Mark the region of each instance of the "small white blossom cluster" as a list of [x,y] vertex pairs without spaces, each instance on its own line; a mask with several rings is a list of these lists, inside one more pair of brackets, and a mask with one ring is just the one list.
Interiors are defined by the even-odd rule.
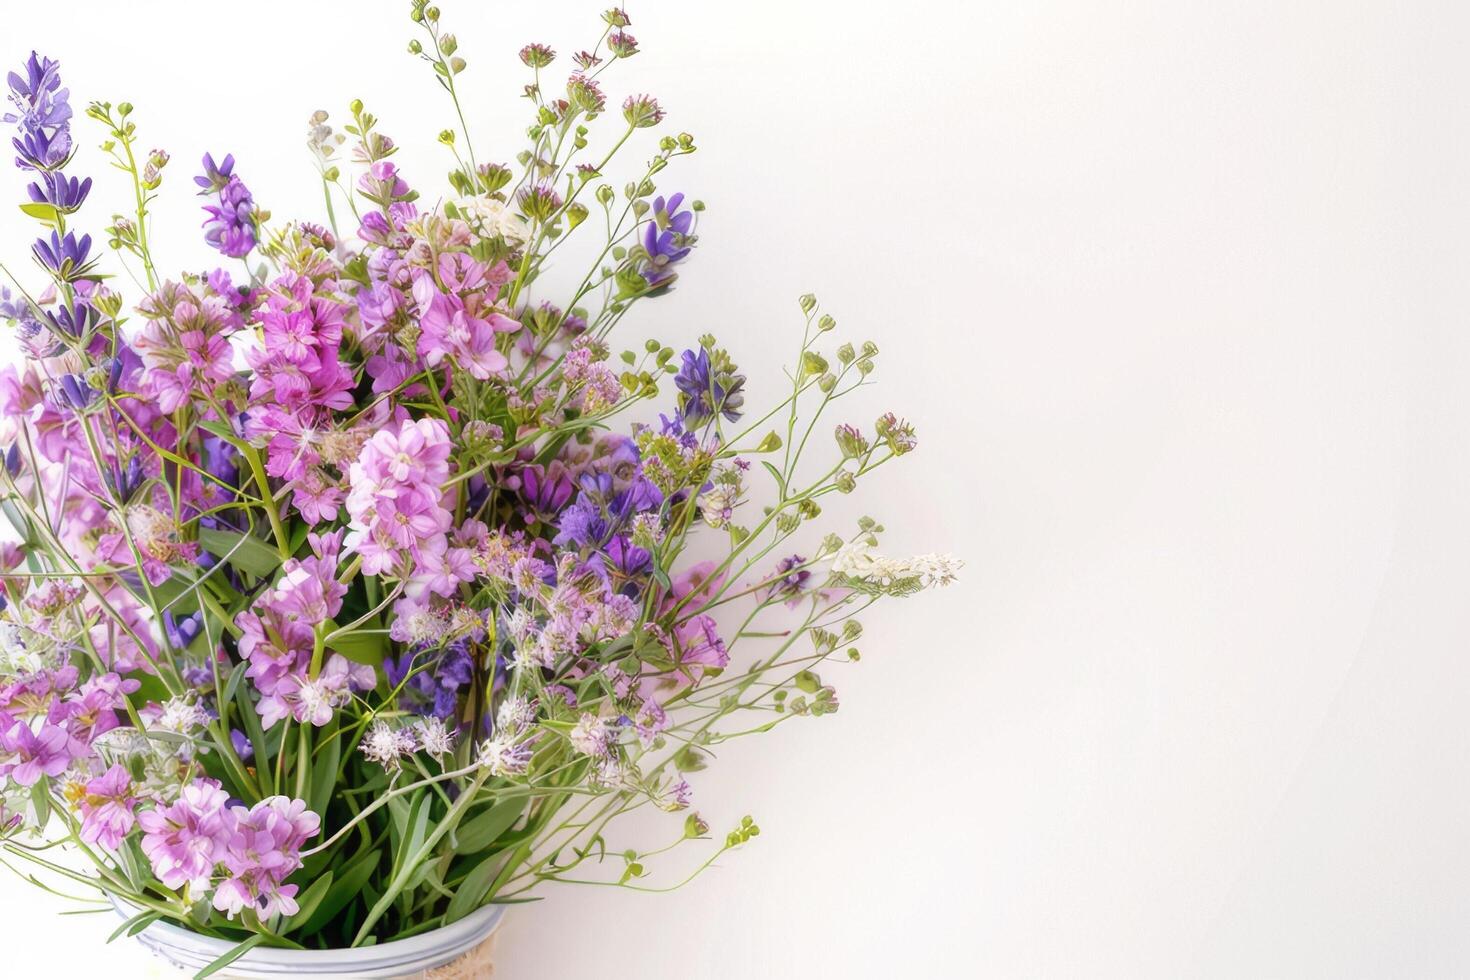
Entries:
[[860,539],[843,545],[833,557],[833,571],[848,578],[867,582],[885,589],[912,583],[920,589],[946,586],[955,581],[964,563],[950,554],[927,554],[906,558],[891,558],[878,553],[866,540]]
[[530,232],[526,221],[505,203],[489,195],[459,198],[455,203],[461,214],[472,221],[477,219],[485,232],[500,235],[510,245],[521,245],[530,239]]
[[441,759],[453,753],[457,731],[448,727],[445,721],[436,717],[420,718],[410,726],[399,726],[380,718],[374,721],[361,740],[360,749],[368,760],[382,766],[388,772],[398,772],[404,759],[416,752],[422,752]]
[[514,694],[502,702],[497,712],[494,737],[483,742],[478,751],[478,763],[495,776],[505,778],[525,775],[529,769],[534,747],[541,733],[532,729],[538,710],[537,702]]

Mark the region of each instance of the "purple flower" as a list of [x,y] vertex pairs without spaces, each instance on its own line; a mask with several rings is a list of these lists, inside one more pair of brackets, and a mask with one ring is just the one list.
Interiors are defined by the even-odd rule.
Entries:
[[200,778],[183,787],[178,800],[168,807],[157,807],[139,814],[137,820],[144,833],[141,846],[159,880],[168,888],[177,889],[189,884],[194,890],[202,891],[208,887],[215,865],[225,858],[234,828],[232,815],[227,808],[228,795],[215,780]]
[[41,57],[34,50],[24,67],[25,77],[15,72],[8,73],[9,99],[17,111],[4,114],[0,121],[18,126],[20,135],[11,140],[18,153],[16,163],[21,169],[47,171],[59,169],[69,159],[72,147],[70,132],[71,108],[68,101],[69,91],[61,86],[59,63],[52,59]]
[[772,600],[785,600],[789,605],[799,602],[808,582],[812,577],[812,572],[805,567],[806,559],[797,553],[778,561],[774,578],[767,590],[767,599]]
[[56,336],[78,340],[87,337],[97,325],[99,317],[95,309],[82,300],[75,300],[69,304],[60,304],[53,310],[45,311],[46,324]]
[[59,401],[67,407],[75,411],[81,411],[88,407],[96,397],[96,392],[89,387],[81,375],[73,373],[60,376],[57,380],[56,385],[60,395]]
[[528,465],[520,471],[520,495],[535,515],[543,520],[554,517],[567,503],[576,488],[562,463],[554,460],[547,468],[537,464]]
[[69,232],[63,237],[53,230],[48,238],[37,239],[32,252],[41,264],[58,278],[67,281],[74,281],[84,278],[89,270],[91,239],[89,234],[77,239],[74,233]]
[[404,685],[398,699],[400,707],[415,714],[447,719],[455,715],[462,690],[474,677],[474,662],[466,643],[457,642],[441,650],[422,650],[384,661],[383,669],[390,686]]
[[718,413],[732,423],[740,418],[745,377],[735,372],[731,364],[722,369],[714,364],[707,349],[702,348],[683,351],[681,367],[673,380],[680,393],[680,415],[682,420],[692,425],[711,419]]
[[15,721],[0,737],[0,750],[6,760],[0,763],[0,775],[6,775],[20,786],[31,787],[43,776],[58,776],[67,769],[73,758],[71,737],[63,727],[44,722],[36,732],[24,721]]
[[98,843],[110,850],[116,850],[136,823],[134,810],[138,801],[132,790],[132,782],[128,771],[121,765],[115,764],[102,775],[86,783],[78,805],[81,813],[80,839],[88,843]]
[[229,874],[215,892],[212,906],[232,918],[248,906],[263,920],[277,914],[292,915],[299,911],[295,898],[297,887],[282,882],[301,865],[300,850],[304,843],[319,832],[320,818],[302,801],[276,795],[263,800],[250,809],[238,805],[231,809],[233,828],[222,862]]
[[643,242],[649,260],[641,274],[652,287],[670,283],[677,275],[671,267],[685,259],[692,249],[693,211],[680,210],[685,196],[681,193],[676,193],[666,201],[661,195],[654,200],[653,219],[646,227]]
[[39,181],[29,183],[28,192],[33,202],[50,204],[63,213],[72,213],[79,209],[86,199],[92,186],[92,178],[86,178],[80,181],[55,171],[42,171]]
[[234,160],[232,155],[226,155],[222,163],[217,165],[210,154],[205,154],[203,160],[204,174],[195,178],[195,182],[202,188],[201,195],[216,194],[216,203],[203,206],[208,216],[204,224],[206,241],[224,255],[237,258],[247,255],[255,246],[257,237],[254,215],[255,207],[252,195],[240,179],[233,174]]

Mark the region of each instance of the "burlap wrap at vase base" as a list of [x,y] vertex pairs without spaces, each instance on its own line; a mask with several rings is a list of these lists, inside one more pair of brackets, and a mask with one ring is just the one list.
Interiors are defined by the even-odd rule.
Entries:
[[494,975],[493,955],[498,933],[492,933],[484,942],[459,958],[443,966],[419,972],[403,978],[401,980],[483,980]]

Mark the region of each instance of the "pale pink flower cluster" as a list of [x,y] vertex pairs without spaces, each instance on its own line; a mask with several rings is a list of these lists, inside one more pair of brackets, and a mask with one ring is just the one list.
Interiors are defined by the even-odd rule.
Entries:
[[141,846],[159,880],[170,889],[188,888],[197,897],[214,887],[213,907],[233,917],[248,906],[263,920],[278,914],[291,915],[297,911],[297,886],[284,880],[301,866],[300,848],[320,830],[320,818],[301,801],[281,796],[268,797],[252,807],[228,806],[228,795],[216,780],[197,779],[184,787],[175,803],[142,812],[136,819],[144,834]]

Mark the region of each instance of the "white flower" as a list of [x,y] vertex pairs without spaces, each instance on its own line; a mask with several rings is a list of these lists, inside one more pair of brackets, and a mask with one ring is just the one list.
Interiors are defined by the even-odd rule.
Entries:
[[597,758],[607,757],[613,734],[606,720],[588,712],[584,712],[569,734],[569,740],[575,749],[585,755]]
[[496,718],[496,731],[500,733],[520,734],[536,720],[537,704],[517,695],[509,697],[499,706]]
[[697,502],[704,520],[711,528],[720,529],[728,525],[733,515],[733,510],[738,500],[740,489],[737,485],[724,483],[713,485],[711,489],[700,495]]
[[360,743],[360,748],[367,760],[377,763],[390,772],[395,771],[400,767],[402,759],[410,754],[417,748],[413,734],[406,729],[399,729],[382,719],[376,719]]
[[444,720],[437,717],[428,717],[418,721],[415,726],[420,750],[434,757],[441,757],[451,754],[454,750],[455,731],[449,729]]
[[526,222],[503,202],[488,196],[463,197],[455,202],[462,214],[478,219],[484,231],[490,234],[498,234],[512,245],[524,244],[530,238],[530,230]]
[[901,559],[887,557],[877,552],[864,539],[845,544],[833,557],[833,571],[839,575],[873,584],[885,589],[911,583],[920,589],[945,586],[955,581],[964,563],[950,554],[927,554]]
[[532,743],[534,739],[517,743],[507,736],[499,736],[482,743],[478,755],[479,764],[490,771],[492,775],[503,777],[524,775],[528,770],[532,752]]

